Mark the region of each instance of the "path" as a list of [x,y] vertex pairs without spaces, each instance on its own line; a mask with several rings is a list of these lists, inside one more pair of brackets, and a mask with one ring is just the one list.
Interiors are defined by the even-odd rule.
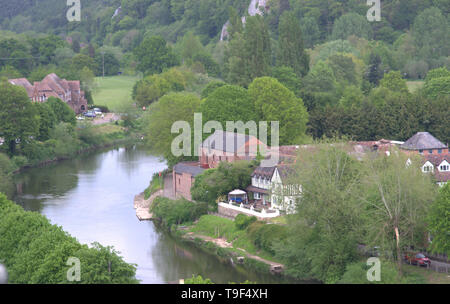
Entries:
[[99,125],[117,121],[120,119],[120,116],[114,113],[106,113],[102,119],[101,115],[96,117],[92,122],[93,125]]
[[[233,248],[233,245],[222,238],[214,238],[207,236],[196,234],[192,233],[194,232],[188,232],[184,237],[192,240],[196,238],[199,238],[206,241],[211,242],[222,248]],[[236,248],[244,252],[247,258],[253,259],[264,263],[269,265],[270,266],[270,270],[274,272],[280,272],[284,269],[284,265],[282,264],[267,260],[255,255],[253,255],[249,253],[245,250],[241,248]]]

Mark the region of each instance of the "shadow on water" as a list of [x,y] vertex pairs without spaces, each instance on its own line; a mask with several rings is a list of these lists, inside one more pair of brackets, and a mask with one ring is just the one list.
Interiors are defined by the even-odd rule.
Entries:
[[217,283],[240,282],[247,280],[263,283],[281,283],[285,281],[269,274],[263,275],[246,270],[239,266],[234,267],[226,263],[222,263],[217,257],[204,252],[190,244],[175,241],[169,234],[160,230],[151,222],[139,222],[133,207],[134,196],[146,189],[153,174],[168,167],[157,157],[150,155],[141,149],[134,147],[132,148],[121,148],[82,155],[74,159],[51,164],[44,167],[28,169],[15,177],[15,182],[19,191],[13,199],[27,210],[39,212],[49,218],[52,223],[61,226],[82,243],[88,244],[98,242],[105,246],[114,246],[121,254],[127,262],[137,264],[137,278],[144,283],[168,283],[198,275],[209,278]]

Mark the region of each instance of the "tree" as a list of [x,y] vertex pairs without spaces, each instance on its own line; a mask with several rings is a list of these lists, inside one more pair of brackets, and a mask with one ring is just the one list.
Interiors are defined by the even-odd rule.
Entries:
[[54,127],[57,122],[57,120],[56,116],[51,107],[48,103],[35,103],[32,105],[36,107],[36,111],[39,115],[39,134],[37,138],[38,139],[42,141],[48,140],[50,137],[50,130]]
[[382,79],[384,74],[384,72],[381,68],[381,57],[377,54],[373,52],[370,55],[369,61],[369,65],[368,70],[366,75],[366,79],[371,83],[376,86],[379,84],[380,79]]
[[[367,242],[371,245],[380,247],[383,252],[389,251],[392,257],[396,257],[397,265],[400,273],[402,273],[402,248],[410,246],[423,247],[425,240],[425,218],[436,192],[435,185],[430,175],[422,174],[420,157],[414,157],[395,151],[390,156],[378,155],[367,155],[364,160],[366,173],[363,181],[366,191],[362,198],[365,203],[365,233]],[[407,164],[408,157],[412,163]]]
[[291,91],[298,97],[300,97],[301,89],[302,84],[300,78],[295,74],[293,69],[289,67],[283,66],[279,67],[274,67],[272,70],[272,77],[275,78],[286,87]]
[[312,92],[333,92],[336,88],[336,79],[334,75],[333,71],[329,65],[322,61],[315,64],[309,73],[304,80],[306,89]]
[[298,98],[288,89],[277,80],[270,77],[262,77],[254,80],[249,87],[249,94],[254,104],[256,113],[260,120],[270,122],[275,121],[279,121],[279,140],[281,145],[297,144],[304,138],[306,129],[306,124],[308,120],[308,114],[304,105],[302,99]]
[[17,142],[22,142],[30,140],[31,137],[38,134],[39,123],[37,114],[24,88],[17,86],[11,84],[5,80],[0,80],[0,137],[4,138],[5,142],[8,146],[8,151],[11,155],[15,155]]
[[76,124],[76,117],[75,113],[66,103],[59,99],[54,97],[50,97],[47,102],[47,103],[53,111],[56,116],[58,122],[63,122],[68,123],[74,125]]
[[442,14],[441,10],[436,7],[432,7],[426,9],[416,17],[412,28],[412,32],[417,50],[417,55],[422,58],[430,62],[430,59],[436,59],[442,56],[449,56],[450,48],[447,42],[450,40],[450,25],[446,16]]
[[319,41],[320,37],[320,31],[319,27],[315,18],[311,17],[305,17],[300,20],[300,27],[302,31],[303,35],[303,38],[305,45],[306,48],[311,48]]
[[361,38],[370,39],[372,35],[371,27],[370,27],[369,23],[366,18],[356,13],[349,13],[340,17],[333,25],[332,40],[340,39],[345,40],[350,36],[354,35]]
[[[149,113],[146,117],[145,122],[146,143],[152,152],[165,156],[169,163],[174,164],[180,159],[174,156],[171,151],[171,147],[173,140],[179,135],[171,133],[172,125],[178,121],[184,121],[189,123],[192,136],[193,134],[193,127],[194,113],[199,112],[201,103],[200,99],[195,94],[189,93],[169,93],[161,98],[150,106]],[[191,146],[191,156],[196,147]]]
[[288,11],[283,13],[280,19],[278,30],[279,34],[279,51],[277,64],[280,66],[284,66],[291,67],[299,77],[305,76],[309,70],[309,55],[305,52],[304,47],[303,36],[301,28],[293,12]]
[[317,145],[313,151],[301,151],[291,173],[287,178],[289,183],[302,185],[302,196],[297,203],[297,211],[288,223],[289,233],[285,242],[275,243],[274,247],[277,257],[286,261],[287,273],[297,278],[319,280],[326,283],[335,283],[342,277],[348,264],[355,262],[358,258],[356,250],[358,244],[361,207],[359,203],[359,195],[363,190],[359,181],[360,175],[360,163],[347,154],[345,145],[332,141],[333,147],[325,142]]
[[404,94],[409,92],[406,82],[402,77],[401,73],[397,71],[392,71],[386,74],[385,74],[383,78],[380,82],[380,87],[384,87],[396,92]]
[[247,17],[243,34],[236,32],[227,47],[227,77],[230,83],[246,87],[250,84],[252,80],[258,77],[266,76],[270,74],[271,53],[271,47],[269,34],[267,26],[261,16],[257,15],[252,17]]
[[245,123],[249,121],[258,121],[258,117],[254,114],[254,106],[247,90],[238,86],[227,85],[216,89],[215,91],[210,94],[202,104],[201,109],[204,121],[217,121],[221,123],[224,129],[226,126],[226,122],[229,121],[235,121],[233,122],[241,121]]
[[194,274],[192,277],[192,278],[187,279],[183,282],[186,284],[214,284],[210,279],[206,278],[204,279],[202,276],[198,275],[197,278]]
[[137,69],[142,72],[146,75],[153,74],[157,74],[163,72],[164,69],[169,68],[178,64],[178,61],[173,52],[170,46],[167,46],[167,42],[162,37],[158,36],[146,37],[141,44],[134,50],[134,54],[138,61]]
[[201,94],[201,98],[203,99],[208,97],[211,94],[217,89],[221,87],[226,85],[226,83],[221,81],[211,81],[211,82],[207,84],[207,85],[203,90]]
[[85,67],[92,71],[98,70],[95,62],[94,59],[86,55],[82,54],[76,54],[72,59],[72,69],[77,72],[81,71]]
[[431,80],[427,80],[425,83],[424,87],[424,91],[426,95],[432,98],[436,98],[439,96],[449,96],[450,94],[450,76],[445,77],[433,78]]
[[431,234],[432,238],[432,242],[430,246],[432,252],[439,254],[443,254],[450,255],[450,221],[448,220],[450,217],[450,183],[448,183],[442,188],[441,188],[438,196],[431,206],[430,209],[427,220],[427,226]]

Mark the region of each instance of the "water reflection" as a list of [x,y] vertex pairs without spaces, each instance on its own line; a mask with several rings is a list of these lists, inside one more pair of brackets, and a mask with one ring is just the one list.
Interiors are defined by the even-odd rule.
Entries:
[[31,169],[15,177],[20,193],[16,194],[15,201],[27,210],[40,212],[49,218],[52,223],[61,226],[81,242],[88,244],[97,241],[104,245],[113,245],[128,262],[138,264],[137,277],[144,283],[168,283],[197,274],[210,278],[216,283],[241,282],[247,280],[269,283],[281,282],[277,278],[269,275],[263,276],[248,272],[239,267],[234,268],[222,263],[215,257],[187,244],[177,243],[166,233],[157,229],[152,222],[141,222],[137,220],[133,204],[133,197],[146,188],[152,175],[156,172],[164,170],[167,166],[156,157],[149,155],[144,151],[134,148],[122,148],[104,152],[81,156],[73,160],[65,161],[40,168]]

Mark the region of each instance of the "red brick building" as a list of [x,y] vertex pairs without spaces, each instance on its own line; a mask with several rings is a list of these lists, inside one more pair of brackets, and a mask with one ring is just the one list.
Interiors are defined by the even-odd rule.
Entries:
[[12,84],[24,87],[27,92],[28,96],[32,102],[46,102],[49,97],[53,97],[58,98],[65,102],[73,109],[77,115],[86,111],[88,107],[84,91],[81,90],[80,81],[69,81],[60,78],[55,74],[53,73],[48,75],[40,82],[35,82],[32,86],[27,79],[23,78],[17,79],[11,79],[8,81]]
[[205,170],[200,166],[199,162],[183,162],[174,166],[173,171],[173,192],[177,198],[182,197],[189,200],[192,200],[191,192],[191,188],[195,181],[195,177],[200,174]]
[[216,168],[220,162],[234,162],[240,160],[251,160],[256,159],[258,152],[267,151],[267,146],[257,138],[253,136],[241,134],[222,131],[216,131],[203,142],[199,148],[199,157],[201,166],[207,168]]

